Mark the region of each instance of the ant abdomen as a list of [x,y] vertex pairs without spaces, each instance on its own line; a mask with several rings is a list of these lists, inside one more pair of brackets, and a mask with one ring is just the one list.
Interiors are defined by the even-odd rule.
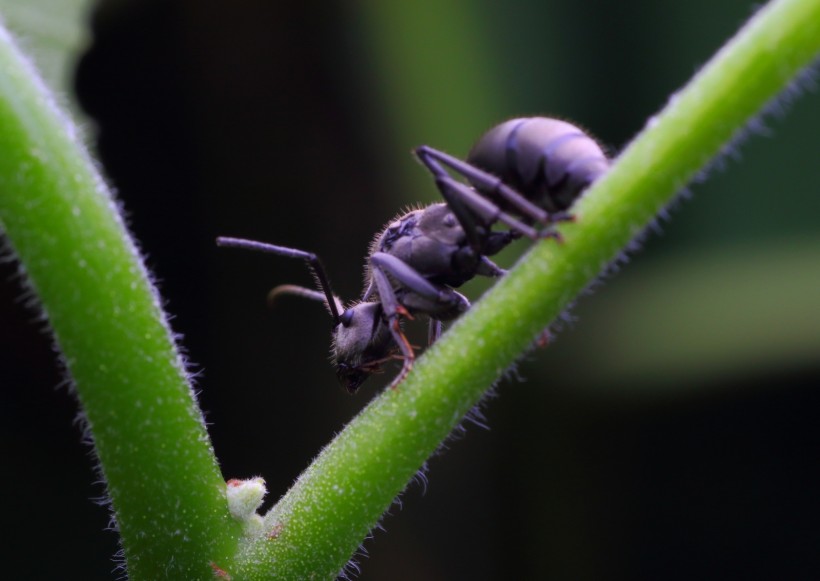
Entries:
[[[567,210],[581,193],[609,168],[609,160],[599,144],[591,137],[573,124],[561,120],[541,117],[511,119],[492,128],[479,139],[470,152],[466,162],[494,175],[538,206],[551,213]],[[467,176],[472,185],[506,211],[510,206],[491,189]]]

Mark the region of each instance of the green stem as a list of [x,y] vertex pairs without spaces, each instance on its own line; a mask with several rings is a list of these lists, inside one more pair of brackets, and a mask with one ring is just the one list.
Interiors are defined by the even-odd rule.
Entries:
[[577,223],[562,226],[565,244],[537,243],[527,257],[418,361],[412,374],[395,390],[388,389],[370,404],[321,454],[265,519],[272,534],[249,545],[240,570],[244,578],[271,579],[270,564],[275,563],[276,578],[333,578],[397,495],[468,410],[478,402],[488,386],[500,376],[531,343],[534,337],[613,261],[708,160],[715,156],[740,128],[820,53],[820,0],[776,0],[760,11],[670,103],[623,153],[609,174],[592,188],[576,208]]
[[210,563],[229,566],[241,528],[228,514],[223,482],[183,366],[155,292],[107,188],[74,135],[74,127],[61,113],[31,66],[17,50],[6,30],[0,32],[0,221],[53,330],[84,411],[113,504],[131,579],[206,578],[214,574]]

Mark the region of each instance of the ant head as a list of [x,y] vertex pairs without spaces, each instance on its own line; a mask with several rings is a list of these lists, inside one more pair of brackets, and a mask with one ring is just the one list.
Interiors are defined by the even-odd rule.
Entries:
[[249,249],[304,260],[314,274],[319,291],[295,285],[282,285],[273,289],[267,298],[271,305],[280,295],[294,295],[325,303],[333,322],[333,335],[332,354],[339,381],[350,394],[355,393],[363,382],[372,374],[380,371],[383,363],[391,359],[397,347],[382,315],[382,304],[377,301],[361,301],[344,310],[341,301],[333,293],[322,263],[314,253],[250,240],[220,236],[216,243],[221,246]]
[[381,371],[381,365],[390,359],[396,348],[391,335],[383,319],[380,302],[358,302],[345,309],[333,331],[332,353],[337,377],[342,386],[351,394],[355,393],[363,382],[371,375]]

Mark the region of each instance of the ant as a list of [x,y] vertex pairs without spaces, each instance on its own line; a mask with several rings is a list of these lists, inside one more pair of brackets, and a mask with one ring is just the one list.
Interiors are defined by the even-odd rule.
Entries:
[[[346,307],[333,293],[323,265],[315,253],[236,238],[217,238],[217,245],[251,249],[304,260],[315,275],[320,291],[293,285],[283,285],[271,290],[271,300],[282,294],[293,294],[326,303],[333,322],[332,356],[338,379],[351,395],[356,392],[364,380],[393,358],[403,360],[402,370],[391,383],[394,388],[409,373],[416,355],[403,332],[400,320],[420,313],[429,316],[429,343],[440,337],[442,321],[451,321],[469,308],[469,300],[453,289],[478,275],[498,278],[506,272],[489,259],[521,235],[534,240],[561,237],[552,227],[557,222],[572,220],[567,211],[586,188],[607,171],[610,162],[597,142],[571,123],[550,118],[536,117],[512,119],[491,129],[480,138],[464,161],[424,145],[413,153],[432,174],[445,201],[401,214],[383,228],[369,249],[366,271],[366,286],[361,299]],[[453,178],[448,170],[465,178],[470,185]],[[508,230],[492,230],[496,223],[502,223]]]

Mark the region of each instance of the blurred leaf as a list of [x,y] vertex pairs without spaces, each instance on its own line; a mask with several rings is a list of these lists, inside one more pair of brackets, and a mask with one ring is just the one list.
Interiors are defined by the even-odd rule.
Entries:
[[485,41],[492,30],[471,3],[462,0],[424,1],[411,3],[367,2],[359,9],[360,30],[371,56],[371,90],[378,102],[373,118],[376,131],[384,131],[384,119],[391,124],[392,135],[377,137],[378,141],[391,140],[395,145],[388,148],[392,152],[394,172],[400,176],[396,183],[408,184],[402,190],[406,200],[415,200],[436,195],[429,176],[414,164],[407,163],[408,148],[426,144],[463,156],[475,139],[505,116],[503,89],[492,80],[499,77],[491,46]]
[[820,358],[820,240],[810,238],[734,246],[691,255],[688,259],[668,260],[645,269],[623,275],[584,310],[581,316],[591,324],[583,325],[555,347],[562,350],[579,341],[584,344],[584,365],[573,365],[572,380],[596,389],[616,385],[655,389],[660,384],[685,387],[714,383],[727,377],[789,367],[818,365]]
[[0,14],[8,27],[16,36],[28,55],[32,56],[39,71],[50,87],[59,95],[68,101],[71,112],[75,119],[79,119],[78,111],[73,93],[73,76],[78,56],[89,42],[88,25],[88,14],[92,5],[92,0],[0,0]]

